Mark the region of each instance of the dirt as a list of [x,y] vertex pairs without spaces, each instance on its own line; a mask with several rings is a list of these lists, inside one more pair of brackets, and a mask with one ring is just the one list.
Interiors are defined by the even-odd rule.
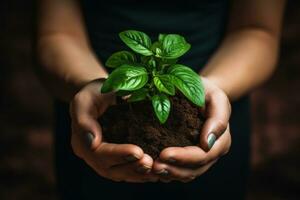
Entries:
[[170,98],[171,102],[171,109],[169,117],[165,124],[160,124],[153,111],[151,101],[143,101],[132,103],[127,103],[122,100],[118,100],[118,104],[110,107],[100,118],[100,122],[102,126],[104,138],[107,142],[122,144],[127,143],[135,144],[139,146],[154,159],[158,157],[160,152],[165,148],[174,146],[179,147],[195,145],[197,144],[199,135],[203,122],[203,118],[200,112],[200,109],[191,103],[181,94],[178,94]]

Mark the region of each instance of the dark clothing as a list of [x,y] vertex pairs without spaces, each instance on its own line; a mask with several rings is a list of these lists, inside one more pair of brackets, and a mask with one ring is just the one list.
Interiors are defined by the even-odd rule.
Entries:
[[[152,199],[186,199],[244,199],[249,160],[249,141],[250,137],[249,114],[249,102],[247,97],[233,103],[233,110],[231,118],[232,147],[228,155],[222,158],[206,173],[190,183],[146,183],[142,184],[118,183],[100,177],[82,161],[72,154],[70,143],[70,119],[68,115],[68,105],[58,102],[56,104],[56,153],[58,184],[64,199],[83,199],[87,200],[94,199],[127,199],[132,200],[137,199],[141,200]],[[153,40],[160,33],[177,33],[183,35],[192,46],[191,50],[180,59],[180,63],[190,66],[196,71],[200,70],[217,48],[224,35],[225,26],[227,21],[228,2],[223,0],[192,1],[188,0],[178,2],[174,1],[155,1],[127,0],[121,1],[111,0],[103,5],[103,1],[90,0],[83,0],[81,3],[89,37],[93,48],[100,60],[105,61],[112,53],[126,48],[118,37],[119,32],[130,29],[139,30],[149,34]]]

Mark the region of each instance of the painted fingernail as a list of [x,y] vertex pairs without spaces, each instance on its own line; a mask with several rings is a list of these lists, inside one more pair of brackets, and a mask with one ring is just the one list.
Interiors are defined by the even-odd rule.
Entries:
[[151,168],[151,167],[144,165],[140,167],[135,170],[139,173],[146,173],[150,172]]
[[90,147],[91,147],[92,143],[94,139],[94,135],[90,132],[89,132],[85,134],[85,141],[87,146]]
[[168,160],[168,164],[169,163],[173,164],[177,162],[176,161],[174,158],[169,158]]
[[163,169],[157,172],[156,173],[156,174],[164,176],[166,176],[170,173],[165,169]]
[[207,138],[208,146],[210,150],[213,146],[216,140],[216,135],[214,133],[210,133]]
[[136,156],[134,155],[130,155],[126,157],[125,156],[125,160],[129,162],[133,162],[138,160],[140,159]]

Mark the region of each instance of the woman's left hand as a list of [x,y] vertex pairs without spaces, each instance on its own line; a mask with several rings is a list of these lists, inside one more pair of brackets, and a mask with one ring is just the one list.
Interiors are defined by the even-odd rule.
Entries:
[[154,163],[153,168],[153,172],[160,175],[160,181],[167,182],[175,180],[177,181],[188,182],[192,180],[206,172],[218,159],[229,151],[231,144],[231,138],[229,126],[229,120],[231,112],[231,107],[227,95],[219,88],[214,84],[205,78],[202,78],[205,89],[206,97],[206,102],[203,109],[205,120],[203,127],[199,136],[199,146],[175,147],[170,147],[163,150],[158,158]]

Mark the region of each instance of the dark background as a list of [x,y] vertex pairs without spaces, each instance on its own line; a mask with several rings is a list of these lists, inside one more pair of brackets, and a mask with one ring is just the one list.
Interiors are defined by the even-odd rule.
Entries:
[[[53,166],[52,146],[53,118],[52,100],[40,84],[34,72],[32,59],[33,53],[32,47],[34,20],[34,0],[24,1],[13,0],[9,1],[1,1],[0,6],[0,144],[0,200],[31,199],[53,200],[57,199]],[[252,161],[248,192],[248,199],[296,200],[300,198],[300,114],[300,28],[300,1],[289,1],[287,7],[285,16],[280,58],[277,70],[272,79],[252,94],[252,121],[253,125],[252,144]]]

